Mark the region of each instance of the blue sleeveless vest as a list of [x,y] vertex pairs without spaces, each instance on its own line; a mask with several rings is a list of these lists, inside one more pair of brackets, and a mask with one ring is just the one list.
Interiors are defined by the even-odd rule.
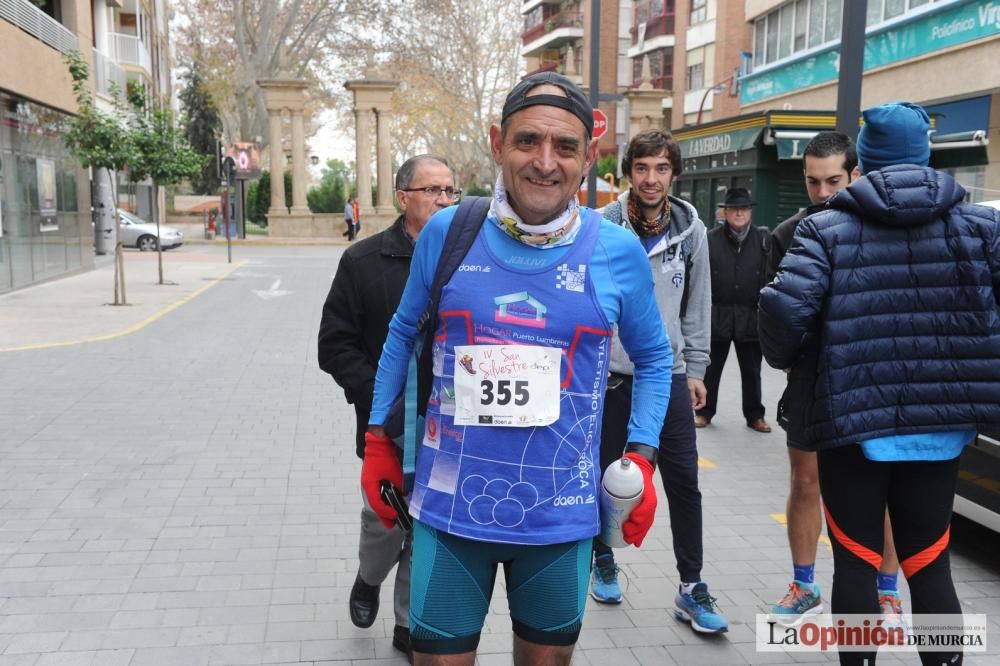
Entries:
[[[410,505],[412,516],[429,525],[457,536],[481,541],[535,545],[561,543],[593,537],[599,531],[598,498],[600,472],[598,466],[603,399],[608,372],[611,326],[600,307],[591,278],[590,263],[600,227],[600,215],[591,211],[563,260],[552,267],[525,271],[508,267],[492,253],[481,231],[463,262],[442,292],[433,352],[433,387],[428,405]],[[458,426],[454,425],[454,346],[475,344],[535,345],[557,349],[561,351],[559,420],[545,427]]]

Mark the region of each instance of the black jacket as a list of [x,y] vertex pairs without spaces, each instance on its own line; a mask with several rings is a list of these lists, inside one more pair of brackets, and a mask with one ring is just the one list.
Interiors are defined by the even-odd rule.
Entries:
[[794,215],[780,223],[771,233],[771,246],[769,254],[769,268],[771,275],[776,274],[782,259],[790,246],[796,228],[799,222],[806,217],[822,210],[826,206],[825,202],[820,204],[814,204],[802,209]]
[[[810,335],[804,340],[801,352],[788,371],[786,388],[777,406],[777,422],[786,431],[788,439],[795,447],[807,450],[814,450],[809,438],[809,429],[812,423],[813,398],[817,374],[818,340],[815,335]],[[771,275],[776,274],[781,262],[792,242],[796,228],[801,220],[825,208],[825,203],[806,207],[778,225],[771,233],[771,245],[769,253],[769,264]]]
[[318,338],[318,360],[320,368],[331,375],[344,390],[347,401],[354,404],[357,418],[356,446],[358,456],[362,457],[378,362],[388,331],[389,322],[397,309],[409,272],[414,245],[404,231],[401,215],[389,229],[357,242],[346,250],[340,262],[323,309]]
[[770,234],[766,228],[751,227],[742,244],[738,244],[726,225],[722,224],[710,230],[707,234],[710,259],[712,294],[712,341],[757,341],[757,303],[760,289],[767,283],[769,276],[767,257],[770,244]]

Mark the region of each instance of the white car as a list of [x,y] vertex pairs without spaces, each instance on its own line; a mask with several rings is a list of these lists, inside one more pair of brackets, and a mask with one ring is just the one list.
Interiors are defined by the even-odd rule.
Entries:
[[[141,251],[156,250],[157,246],[157,232],[156,225],[122,209],[118,209],[119,218],[121,226],[122,242],[124,246],[135,247]],[[159,238],[163,249],[178,247],[183,243],[183,233],[178,229],[161,224]]]

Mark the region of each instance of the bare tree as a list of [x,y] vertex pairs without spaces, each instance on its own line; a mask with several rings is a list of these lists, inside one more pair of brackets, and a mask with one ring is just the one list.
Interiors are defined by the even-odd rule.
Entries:
[[404,4],[393,0],[176,0],[178,49],[182,61],[200,61],[208,87],[219,104],[228,139],[267,138],[267,114],[257,80],[284,75],[312,82],[306,116],[314,122],[323,109],[334,108],[340,125],[350,133],[353,121],[349,96],[342,83],[363,76],[366,66],[376,62],[386,77],[402,81],[394,99],[393,154],[403,158],[424,150],[442,154],[454,165],[461,183],[490,181],[496,173],[487,143],[488,125],[498,119],[504,95],[516,81],[520,69],[520,0],[410,0]]
[[335,82],[343,77],[344,69],[358,68],[367,42],[358,27],[373,21],[378,14],[378,3],[349,0],[176,0],[179,17],[176,26],[180,59],[197,60],[204,66],[207,83],[220,106],[228,139],[251,140],[259,136],[267,143],[267,114],[258,80],[284,76],[313,82],[307,116],[314,116],[343,94]]
[[468,183],[473,178],[491,182],[496,172],[487,141],[489,125],[498,121],[505,96],[516,81],[520,72],[521,28],[520,3],[516,0],[483,0],[473,3],[466,0],[414,0],[412,11],[389,22],[393,47],[389,70],[402,82],[394,101],[397,123],[394,139],[396,155],[412,154],[420,150],[429,150],[448,158],[462,183]]

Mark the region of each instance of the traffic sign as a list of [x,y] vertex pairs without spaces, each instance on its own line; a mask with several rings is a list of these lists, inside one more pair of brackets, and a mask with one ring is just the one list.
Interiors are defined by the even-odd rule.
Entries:
[[593,139],[599,139],[608,131],[608,119],[604,112],[599,109],[593,109],[594,122]]

